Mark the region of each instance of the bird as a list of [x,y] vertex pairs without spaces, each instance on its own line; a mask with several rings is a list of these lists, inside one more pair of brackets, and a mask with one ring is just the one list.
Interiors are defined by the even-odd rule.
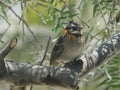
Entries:
[[50,60],[50,66],[56,66],[58,67],[64,65],[64,63],[74,60],[74,58],[78,57],[79,55],[83,54],[84,45],[84,41],[83,36],[81,33],[82,27],[77,23],[73,21],[69,21],[69,22],[65,28],[64,29],[61,36],[58,38],[55,44],[51,53]]

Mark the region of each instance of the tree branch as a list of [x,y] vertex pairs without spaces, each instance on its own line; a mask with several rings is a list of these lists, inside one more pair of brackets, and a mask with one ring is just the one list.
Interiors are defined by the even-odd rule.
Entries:
[[8,53],[15,47],[17,43],[17,39],[13,38],[15,39],[12,39],[8,45],[6,45],[6,47],[1,50],[0,53],[0,60],[3,60]]
[[47,45],[45,50],[44,55],[42,59],[42,60],[37,62],[38,65],[42,65],[43,62],[46,56],[48,49],[51,38],[51,35],[48,40]]
[[[7,60],[4,61],[4,63],[1,63],[0,61],[0,67],[2,67],[3,64],[6,66],[3,68],[0,68],[0,71],[6,70],[6,73],[2,72],[0,72],[0,79],[14,84],[16,86],[25,86],[31,84],[36,84],[40,85],[45,84],[54,86],[55,85],[61,86],[69,88],[73,88],[76,89],[81,78],[91,70],[96,67],[102,64],[102,62],[107,60],[117,54],[116,53],[115,54],[114,47],[116,48],[117,52],[118,53],[120,50],[120,32],[119,34],[113,35],[112,39],[112,43],[110,39],[99,46],[99,47],[94,50],[90,53],[85,54],[82,56],[77,58],[73,61],[68,63],[66,63],[64,67],[57,67],[59,68],[44,66],[34,65],[22,63],[15,62]],[[0,60],[1,61],[3,61],[4,60]]]

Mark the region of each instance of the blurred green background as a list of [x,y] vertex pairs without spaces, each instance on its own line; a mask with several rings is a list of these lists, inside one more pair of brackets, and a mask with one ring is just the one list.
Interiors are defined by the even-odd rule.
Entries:
[[[14,50],[12,50],[6,58],[7,59],[11,60],[15,60],[18,62],[30,63],[34,63],[41,60],[43,56],[47,43],[48,40],[50,36],[52,37],[48,51],[44,62],[43,65],[48,65],[50,53],[55,42],[52,41],[58,37],[59,37],[66,24],[71,20],[77,21],[83,28],[82,32],[84,36],[86,39],[86,49],[84,53],[90,52],[96,47],[109,38],[109,34],[111,35],[119,32],[120,31],[119,26],[119,24],[111,24],[110,22],[115,19],[114,18],[120,7],[120,3],[119,0],[1,0],[0,3],[0,50],[5,45],[14,37],[18,38],[18,43]],[[116,55],[115,57],[110,60],[106,63],[96,68],[85,76],[85,77],[81,79],[80,88],[80,90],[120,90],[120,59],[119,55]],[[61,89],[66,90],[66,89],[58,87],[42,86],[34,86],[33,90],[59,90]],[[0,82],[0,90],[9,90],[9,85],[4,82]],[[7,8],[10,7],[11,9]]]

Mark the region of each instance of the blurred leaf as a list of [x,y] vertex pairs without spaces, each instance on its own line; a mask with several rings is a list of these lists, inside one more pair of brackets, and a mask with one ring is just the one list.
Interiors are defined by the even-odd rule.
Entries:
[[119,89],[120,88],[120,84],[118,85],[111,85],[111,87]]
[[47,7],[49,6],[44,4],[43,4],[39,2],[37,4],[38,6]]
[[7,16],[6,7],[3,5],[1,5],[1,10],[4,16],[7,18]]
[[93,8],[93,16],[95,17],[97,11],[99,11],[99,7],[98,4],[95,4]]
[[11,0],[5,0],[9,3],[11,3]]
[[103,85],[107,82],[108,79],[105,79],[97,85],[96,84],[96,88],[97,88]]

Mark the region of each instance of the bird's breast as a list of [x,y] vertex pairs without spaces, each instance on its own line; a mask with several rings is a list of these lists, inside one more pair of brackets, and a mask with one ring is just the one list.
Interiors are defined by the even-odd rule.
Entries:
[[[65,61],[69,61],[70,59],[70,61],[74,59],[76,57],[82,54],[83,52],[83,44],[82,43],[77,41],[78,40],[71,40],[68,38],[66,38],[63,43],[64,49],[63,53],[60,55],[60,59],[64,60]],[[68,39],[69,39],[69,40],[68,41]]]

